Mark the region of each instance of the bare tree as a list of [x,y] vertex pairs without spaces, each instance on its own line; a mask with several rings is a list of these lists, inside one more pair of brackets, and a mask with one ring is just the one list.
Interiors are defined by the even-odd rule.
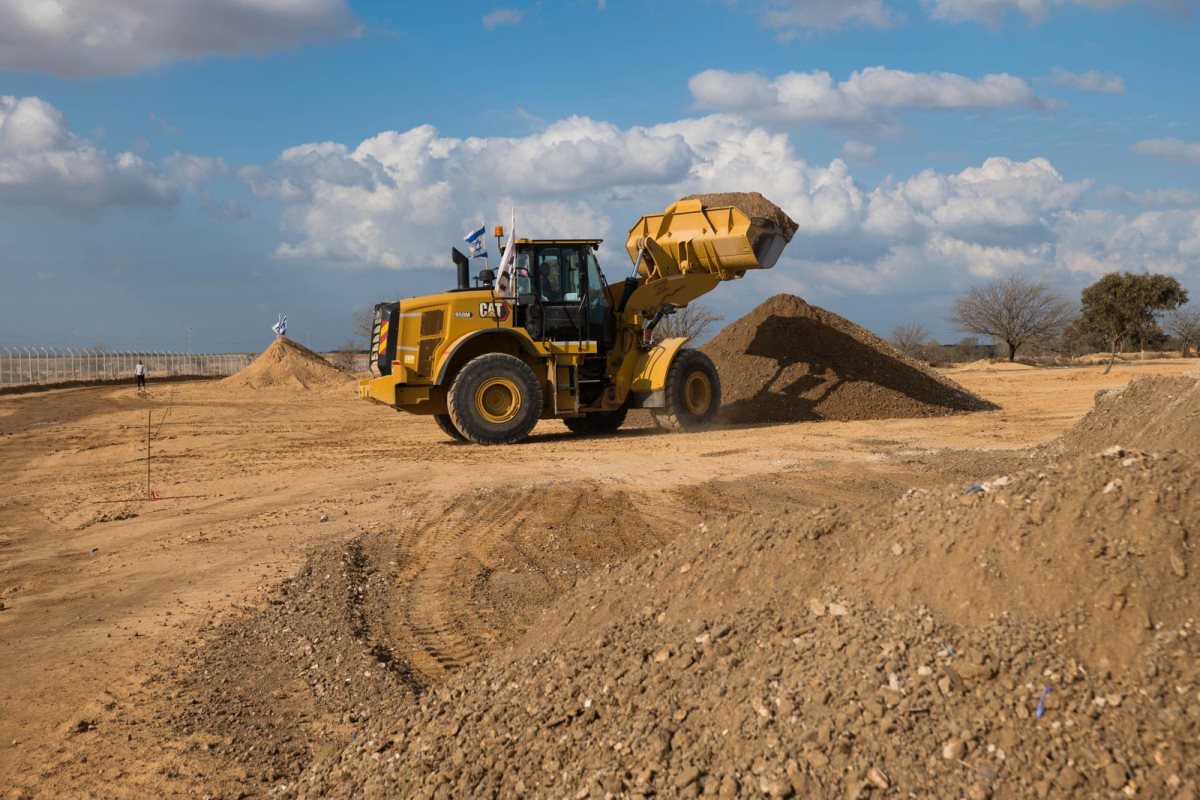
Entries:
[[354,336],[369,343],[373,334],[374,318],[374,307],[358,307],[353,312],[353,332]]
[[1019,275],[1014,275],[972,289],[965,295],[955,300],[948,321],[962,332],[989,336],[1007,344],[1009,362],[1013,361],[1019,348],[1026,343],[1048,341],[1058,337],[1064,328],[1073,319],[1074,310],[1072,304],[1044,282]]
[[916,320],[893,327],[890,337],[891,343],[898,349],[910,357],[920,358],[926,345],[933,338],[930,330],[923,324]]
[[357,365],[358,358],[363,352],[362,346],[352,339],[345,342],[333,351],[331,358],[331,362],[340,369],[347,371],[353,371]]
[[1163,329],[1172,336],[1180,340],[1181,344],[1181,357],[1187,357],[1189,347],[1200,351],[1200,307],[1194,308],[1177,308],[1169,312],[1163,319]]
[[669,338],[684,337],[695,340],[703,339],[713,325],[722,321],[724,317],[716,312],[712,307],[702,303],[692,303],[661,320],[654,330],[653,338],[656,343]]

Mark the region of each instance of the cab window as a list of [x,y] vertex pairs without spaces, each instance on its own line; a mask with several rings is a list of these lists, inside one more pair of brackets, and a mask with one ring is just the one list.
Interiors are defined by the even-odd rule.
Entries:
[[540,250],[537,254],[536,274],[538,283],[538,295],[543,303],[578,303],[582,297],[583,287],[583,265],[578,248],[570,247],[548,247]]

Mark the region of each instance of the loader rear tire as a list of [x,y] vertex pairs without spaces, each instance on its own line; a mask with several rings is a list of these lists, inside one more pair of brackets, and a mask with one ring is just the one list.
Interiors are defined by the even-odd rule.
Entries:
[[621,427],[625,420],[628,412],[626,406],[613,411],[601,412],[594,412],[580,417],[566,418],[562,420],[568,429],[573,433],[584,436],[600,436],[613,434]]
[[484,445],[511,444],[523,440],[532,431],[541,415],[543,400],[541,384],[530,366],[513,355],[491,353],[476,357],[463,366],[453,381],[448,394],[448,410],[452,423],[467,440]]
[[468,440],[457,428],[448,414],[440,414],[434,415],[434,419],[437,425],[443,432],[453,440],[462,442]]
[[659,428],[670,431],[684,431],[697,429],[713,422],[720,408],[721,389],[719,376],[712,360],[698,350],[679,350],[668,372],[665,388],[665,408],[652,409],[652,417]]

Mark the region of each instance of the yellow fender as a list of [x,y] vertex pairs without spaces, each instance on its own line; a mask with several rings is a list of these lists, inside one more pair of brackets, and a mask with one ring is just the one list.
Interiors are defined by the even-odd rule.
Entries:
[[630,388],[633,399],[633,407],[660,408],[665,406],[665,391],[667,375],[676,355],[689,340],[685,337],[665,339],[650,350],[640,354],[636,363]]

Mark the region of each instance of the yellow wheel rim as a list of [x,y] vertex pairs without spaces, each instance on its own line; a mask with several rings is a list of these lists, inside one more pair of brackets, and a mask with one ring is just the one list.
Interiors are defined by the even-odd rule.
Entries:
[[702,415],[708,411],[712,400],[712,385],[710,379],[705,373],[697,371],[690,374],[685,381],[683,395],[684,403],[691,414],[698,416]]
[[495,377],[483,382],[476,391],[475,403],[478,413],[487,421],[494,424],[501,424],[509,421],[516,416],[521,407],[521,395],[515,383],[507,378]]

